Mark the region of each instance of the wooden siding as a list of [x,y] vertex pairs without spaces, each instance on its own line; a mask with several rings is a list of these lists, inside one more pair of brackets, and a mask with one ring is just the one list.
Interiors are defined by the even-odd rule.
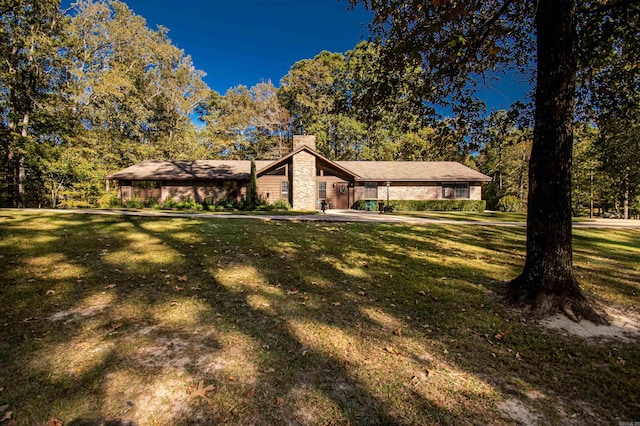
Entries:
[[[281,192],[281,183],[284,181],[289,181],[287,176],[281,175],[264,175],[259,177],[257,181],[259,198],[265,199],[270,203],[272,203],[283,198]],[[289,182],[289,197],[286,197],[286,201],[290,202],[290,191],[291,185]]]
[[[353,201],[350,201],[348,182],[341,179],[341,178],[334,176],[316,176],[317,209],[320,209],[320,203],[323,199],[329,202],[328,209],[345,209],[349,208]],[[326,182],[326,198],[320,198],[319,189],[319,182]],[[346,187],[344,192],[340,192],[340,187],[342,186]]]

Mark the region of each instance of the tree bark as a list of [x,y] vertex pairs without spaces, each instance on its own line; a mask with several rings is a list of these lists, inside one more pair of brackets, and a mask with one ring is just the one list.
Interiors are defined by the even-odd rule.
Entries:
[[509,284],[509,298],[516,304],[531,304],[534,316],[545,316],[561,311],[574,320],[587,319],[596,323],[606,323],[605,318],[596,312],[583,295],[573,272],[572,257],[571,186],[571,174],[576,71],[575,34],[575,0],[539,0],[537,4],[536,23],[538,46],[536,102],[534,137],[530,161],[527,227],[526,261],[522,274]]

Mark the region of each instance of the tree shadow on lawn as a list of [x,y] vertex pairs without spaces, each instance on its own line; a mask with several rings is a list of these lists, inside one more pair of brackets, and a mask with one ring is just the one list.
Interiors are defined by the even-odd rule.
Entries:
[[[485,423],[498,421],[494,403],[507,395],[525,399],[533,388],[553,399],[563,394],[590,402],[598,415],[610,418],[613,412],[632,415],[630,387],[620,381],[638,368],[638,360],[621,348],[617,353],[627,364],[622,366],[606,347],[589,347],[582,341],[545,335],[504,310],[484,294],[502,271],[481,266],[490,260],[491,243],[481,239],[472,242],[488,250],[468,265],[442,259],[463,253],[469,238],[449,227],[436,230],[417,227],[230,221],[78,217],[73,227],[66,221],[67,232],[20,253],[27,263],[29,252],[58,256],[60,263],[71,262],[83,271],[82,283],[65,277],[44,282],[62,292],[47,296],[45,285],[20,295],[28,301],[14,311],[12,341],[6,355],[13,379],[4,386],[12,404],[32,422],[62,415],[79,422],[87,411],[126,420],[184,423],[357,423]],[[582,396],[580,389],[587,376],[576,374],[575,362],[582,362],[588,378],[604,385],[600,391]],[[216,387],[203,398],[190,398],[185,391],[201,380]],[[507,240],[515,238],[507,230],[494,233],[510,263],[517,264]],[[620,400],[618,407],[597,406],[597,400],[608,392]],[[39,330],[28,336],[31,325],[20,321],[33,308]],[[23,239],[51,236],[51,232],[27,231]],[[89,238],[100,243],[90,250],[80,241]],[[85,309],[102,301],[105,307],[93,313]],[[61,311],[72,312],[58,321],[50,318]],[[50,303],[35,307],[28,303],[43,298]],[[583,358],[589,349],[599,361]],[[151,247],[156,255],[149,257],[145,254]],[[42,401],[27,401],[38,394]],[[21,389],[25,377],[30,384]]]

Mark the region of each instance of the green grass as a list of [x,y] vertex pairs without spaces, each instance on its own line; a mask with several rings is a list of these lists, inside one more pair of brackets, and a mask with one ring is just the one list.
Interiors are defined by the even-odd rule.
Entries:
[[421,211],[419,212],[394,212],[393,215],[400,215],[412,217],[424,218],[442,220],[468,221],[475,222],[526,222],[526,213],[497,212],[493,211],[486,211],[481,213],[477,212],[449,211]]
[[[516,401],[534,411],[544,424],[560,424],[569,419],[585,424],[615,423],[640,419],[640,343],[595,343],[546,331],[500,303],[495,295],[520,271],[524,258],[524,229],[430,224],[426,226],[261,221],[246,219],[155,218],[31,213],[4,211],[0,213],[0,367],[0,405],[8,405],[19,424],[43,424],[53,417],[69,423],[99,419],[146,424],[514,424],[500,413],[499,404]],[[627,309],[640,310],[640,230],[575,230],[576,271],[587,294]],[[206,398],[192,397],[199,382],[213,386]]]
[[[440,220],[476,222],[526,222],[526,213],[518,213],[494,211],[486,211],[481,213],[475,212],[449,211],[447,212],[433,211],[423,212],[395,212],[392,214],[397,215]],[[592,219],[583,217],[577,218],[575,217],[571,219],[575,222],[585,222],[592,221]]]

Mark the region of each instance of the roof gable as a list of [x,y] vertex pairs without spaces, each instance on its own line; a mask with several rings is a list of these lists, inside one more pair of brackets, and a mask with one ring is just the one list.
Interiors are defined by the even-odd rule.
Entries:
[[352,171],[340,165],[339,162],[335,162],[323,156],[307,146],[303,145],[285,156],[271,163],[257,171],[257,175],[260,176],[264,174],[277,169],[288,163],[290,159],[300,152],[304,151],[314,156],[318,159],[334,168],[341,173],[353,177],[358,177]]

